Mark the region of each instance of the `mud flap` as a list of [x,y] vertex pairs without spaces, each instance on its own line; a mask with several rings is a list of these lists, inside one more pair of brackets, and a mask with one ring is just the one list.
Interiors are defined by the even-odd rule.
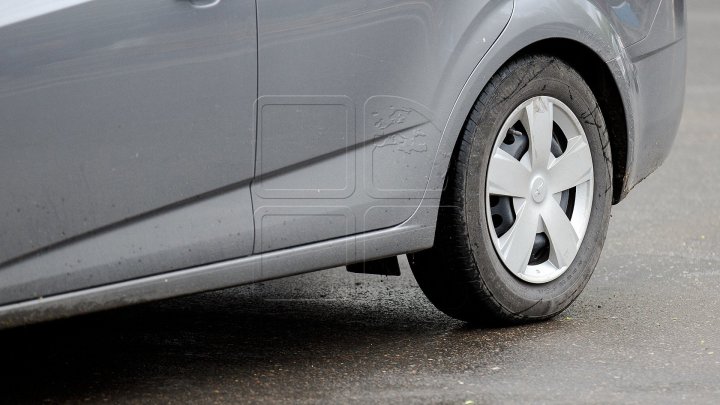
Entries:
[[363,274],[369,274],[391,276],[400,276],[401,274],[398,260],[396,256],[393,257],[354,264],[346,266],[348,272]]

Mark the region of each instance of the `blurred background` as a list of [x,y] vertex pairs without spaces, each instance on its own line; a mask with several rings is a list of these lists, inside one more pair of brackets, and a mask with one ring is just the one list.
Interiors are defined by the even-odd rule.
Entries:
[[0,389],[0,403],[75,402],[121,401],[126,402],[270,402],[427,401],[472,404],[501,401],[534,402],[646,402],[671,401],[716,402],[720,391],[720,115],[720,4],[717,0],[689,0],[689,59],[685,111],[678,138],[669,160],[614,209],[605,249],[592,281],[574,305],[552,321],[527,326],[497,329],[472,329],[437,312],[422,295],[405,263],[401,278],[348,274],[344,268],[13,330],[0,333],[0,357],[5,376]]

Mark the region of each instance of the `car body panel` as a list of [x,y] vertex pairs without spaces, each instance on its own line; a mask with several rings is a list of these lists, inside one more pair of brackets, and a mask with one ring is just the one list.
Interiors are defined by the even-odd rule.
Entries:
[[252,234],[245,231],[253,229],[248,185],[215,195],[201,198],[195,201],[148,215],[55,247],[41,254],[36,254],[4,265],[0,271],[0,304],[18,302],[26,299],[47,297],[58,293],[105,285],[200,264],[216,262],[249,254],[249,250],[252,246]]
[[[0,281],[0,303],[62,292],[250,254],[253,246],[252,209],[248,185],[254,174],[254,123],[253,104],[256,98],[256,33],[254,0],[227,1],[211,9],[196,10],[190,2],[155,0],[33,1],[20,3],[4,0],[0,1],[0,50],[0,140]],[[182,213],[206,220],[214,231],[197,232],[197,223],[167,224],[167,217]],[[209,211],[199,200],[229,192],[221,210]],[[157,243],[142,242],[147,230],[156,229]]]
[[663,0],[649,33],[644,39],[626,49],[628,61],[623,64],[632,72],[629,89],[633,94],[626,102],[626,106],[634,106],[634,131],[628,136],[634,147],[628,155],[628,168],[621,197],[625,197],[631,189],[661,165],[667,157],[677,134],[684,105],[686,65],[687,61],[686,14],[685,0]]
[[591,0],[591,3],[608,18],[620,39],[621,39],[624,47],[630,46],[642,40],[647,36],[657,14],[660,4],[665,0]]
[[0,307],[0,329],[98,311],[156,300],[289,276],[361,261],[366,257],[389,257],[433,246],[435,226],[403,225],[391,228],[287,249],[180,270],[169,273],[71,292],[41,299],[30,300]]
[[[610,16],[596,5],[601,1],[571,0],[544,1],[540,8],[534,0],[516,0],[513,16],[505,30],[471,75],[453,107],[453,111],[445,128],[424,199],[440,199],[446,174],[457,137],[477,97],[490,79],[502,66],[505,62],[524,49],[539,41],[560,38],[583,44],[606,62],[622,99],[627,131],[627,169],[618,202],[636,185],[663,162],[676,135],[682,111],[685,85],[685,25],[685,0],[663,0],[654,19],[648,22],[643,30],[648,32],[644,39],[629,48],[623,45],[631,37],[623,37],[615,27]],[[676,59],[672,64],[643,71],[640,79],[638,69],[629,52],[646,43],[650,44],[651,53],[659,50],[666,56],[671,52]],[[669,106],[661,112],[651,109],[654,101],[648,85],[656,86],[671,98],[665,99]],[[653,132],[645,127],[645,121],[658,120],[659,113],[664,115],[667,126]],[[656,20],[663,21],[662,26],[672,25],[673,42],[668,44],[667,29],[655,31],[653,27]],[[647,81],[641,94],[639,81]],[[657,36],[664,38],[658,41]]]
[[513,0],[466,0],[449,2],[444,0],[377,0],[362,2],[350,0],[258,0],[259,52],[259,77],[257,179],[252,185],[256,228],[255,254],[397,225],[410,217],[420,204],[449,109],[466,79],[502,31],[512,14]]
[[[511,58],[540,40],[565,39],[585,46],[607,64],[622,99],[627,129],[627,170],[621,196],[662,162],[672,144],[680,117],[684,87],[684,0],[545,0],[491,0],[486,2],[388,1],[351,2],[258,0],[258,84],[255,179],[250,186],[254,208],[255,233],[252,256],[193,266],[190,258],[179,259],[176,271],[83,289],[0,307],[0,328],[163,298],[238,285],[431,248],[446,174],[457,140],[471,108],[492,76]],[[191,207],[180,215],[185,217],[218,210],[209,197],[207,205]],[[652,108],[658,96],[669,100],[662,109]],[[149,228],[124,229],[126,239]],[[168,216],[168,230],[179,220]]]

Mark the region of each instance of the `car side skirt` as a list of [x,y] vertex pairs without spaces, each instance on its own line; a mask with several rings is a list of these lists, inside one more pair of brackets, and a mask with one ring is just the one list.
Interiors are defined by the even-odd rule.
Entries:
[[159,275],[21,302],[0,307],[0,329],[67,317],[168,298],[264,281],[369,260],[394,256],[431,247],[434,239],[435,226],[424,226],[412,221],[388,229],[301,246],[287,249],[170,272]]

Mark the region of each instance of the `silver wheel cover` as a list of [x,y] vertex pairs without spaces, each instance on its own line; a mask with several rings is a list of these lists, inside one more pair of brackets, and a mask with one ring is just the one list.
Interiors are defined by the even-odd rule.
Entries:
[[[515,109],[504,124],[495,142],[489,164],[485,190],[487,220],[489,231],[495,250],[508,271],[526,282],[538,284],[548,283],[561,276],[569,267],[575,258],[586,232],[592,208],[594,177],[592,157],[586,135],[577,117],[564,103],[551,97],[541,96],[528,100]],[[499,237],[494,229],[490,203],[490,196],[511,197],[516,218],[510,229]],[[519,121],[525,130],[530,143],[527,151],[519,160],[500,148],[507,134]],[[544,232],[549,242],[549,259],[539,264],[529,265],[536,235]],[[554,124],[560,129],[566,141],[565,150],[557,158],[551,152]],[[575,189],[570,218],[560,205],[561,194],[565,191]]]

